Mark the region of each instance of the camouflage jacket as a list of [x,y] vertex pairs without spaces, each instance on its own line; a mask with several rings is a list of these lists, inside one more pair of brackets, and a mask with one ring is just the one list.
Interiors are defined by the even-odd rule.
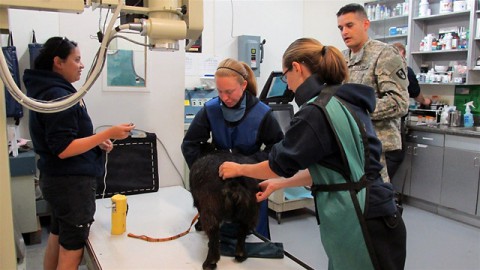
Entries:
[[377,97],[375,110],[371,115],[378,138],[381,140],[384,152],[401,149],[400,118],[408,112],[408,102],[409,98],[407,89],[408,85],[407,72],[407,66],[405,60],[402,58],[397,49],[392,46],[376,40],[369,39],[358,53],[354,54],[348,49],[343,51],[350,72],[348,82],[364,84],[372,87],[375,89]]

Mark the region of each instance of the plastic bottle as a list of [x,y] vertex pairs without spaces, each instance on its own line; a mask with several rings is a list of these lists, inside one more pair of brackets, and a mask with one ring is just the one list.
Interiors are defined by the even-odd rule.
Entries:
[[471,107],[475,108],[473,104],[473,101],[470,101],[465,104],[466,107],[464,117],[464,126],[467,127],[473,127],[474,123],[473,116],[471,112]]
[[408,15],[409,11],[409,3],[408,5],[409,1],[407,0],[405,0],[405,1],[402,6],[403,6],[403,15]]
[[435,75],[434,73],[434,69],[433,68],[431,69],[427,72],[426,81],[426,83],[433,83]]
[[444,38],[445,46],[445,50],[451,50],[452,48],[452,42],[453,38],[451,34],[452,33],[447,33]]
[[459,38],[458,33],[454,32],[452,36],[452,49],[458,49],[459,43]]
[[372,5],[368,5],[367,8],[367,16],[369,20],[374,20],[374,19],[373,15],[372,17],[373,9]]
[[421,0],[419,4],[419,16],[427,16],[428,14],[429,5],[428,0]]
[[466,27],[462,27],[461,26],[460,31],[459,43],[457,47],[460,49],[467,49],[468,45],[468,34],[466,29],[464,28]]
[[437,49],[438,44],[438,40],[434,37],[432,40],[431,45],[431,49],[432,51],[436,51],[438,48]]
[[381,9],[380,4],[377,3],[375,10],[375,18],[373,19],[377,20],[380,20],[381,18]]
[[399,16],[403,15],[403,5],[401,3],[397,3],[396,7],[395,8],[395,16]]
[[433,34],[429,34],[425,37],[426,41],[426,42],[424,46],[424,51],[432,51],[432,43],[434,38]]
[[449,121],[448,122],[449,117],[449,113],[451,109],[448,105],[445,105],[442,110],[440,120],[440,124],[444,125],[448,125]]

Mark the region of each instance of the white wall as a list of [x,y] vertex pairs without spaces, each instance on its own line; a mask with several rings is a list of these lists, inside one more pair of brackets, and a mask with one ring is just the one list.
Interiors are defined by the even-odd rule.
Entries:
[[346,49],[339,30],[337,27],[337,19],[336,14],[341,7],[350,3],[362,3],[365,1],[353,0],[306,0],[304,3],[304,9],[303,14],[304,24],[303,33],[305,37],[310,37],[315,38],[325,45],[331,45],[336,47],[341,50]]
[[[237,37],[241,35],[257,35],[266,40],[264,60],[261,66],[261,73],[257,81],[260,91],[272,70],[281,70],[281,58],[284,51],[291,42],[298,38],[303,36],[303,11],[304,1],[300,0],[236,0],[232,1],[222,0],[205,0],[204,5],[205,25],[203,33],[203,50],[202,54],[198,54],[190,53],[189,55],[198,59],[209,57],[215,57],[220,60],[228,57],[237,58]],[[186,76],[186,87],[194,87],[200,84],[198,77],[194,76]],[[232,23],[232,12],[233,14],[233,26]]]

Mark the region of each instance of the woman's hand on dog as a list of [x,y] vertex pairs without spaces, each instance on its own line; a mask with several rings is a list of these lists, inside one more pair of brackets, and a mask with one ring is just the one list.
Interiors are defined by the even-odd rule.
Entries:
[[241,164],[233,162],[224,162],[219,168],[219,176],[223,179],[232,178],[241,176],[245,176],[256,179],[260,180],[273,178],[280,177],[270,169],[268,159],[259,163],[253,164]]
[[270,179],[260,182],[259,185],[261,191],[256,193],[257,202],[260,202],[266,199],[275,191],[281,188],[282,181],[285,180],[282,178],[273,178],[275,179]]
[[242,175],[240,172],[241,164],[240,164],[233,162],[225,162],[219,166],[219,176],[223,179],[232,178],[242,176]]

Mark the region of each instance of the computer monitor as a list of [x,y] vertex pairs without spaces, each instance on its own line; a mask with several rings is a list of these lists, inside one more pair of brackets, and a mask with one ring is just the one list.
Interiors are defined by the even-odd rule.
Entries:
[[288,129],[290,126],[290,122],[293,117],[294,113],[292,104],[269,104],[269,105],[272,109],[273,116],[275,117],[281,128],[284,134],[285,134]]
[[264,86],[260,95],[260,100],[267,104],[276,103],[281,103],[286,104],[293,100],[293,91],[289,90],[287,84],[281,80],[282,72],[276,71],[272,71]]
[[287,84],[281,80],[282,72],[276,71],[272,71],[264,86],[262,91],[260,95],[260,100],[272,108],[272,112],[274,116],[277,120],[284,134],[289,127],[291,119],[293,118],[294,112],[293,107],[290,103],[294,97],[294,93],[290,90],[288,88]]

